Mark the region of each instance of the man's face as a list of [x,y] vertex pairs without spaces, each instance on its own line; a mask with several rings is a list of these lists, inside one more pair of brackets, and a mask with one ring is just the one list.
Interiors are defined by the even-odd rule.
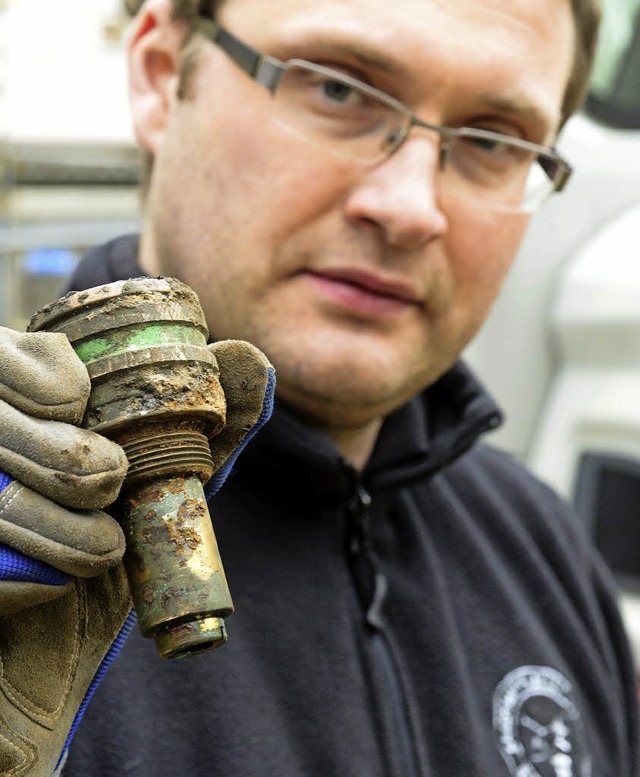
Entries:
[[[521,241],[527,218],[488,209],[475,201],[440,201],[436,194],[438,136],[417,128],[391,158],[373,167],[340,159],[290,133],[273,119],[272,97],[214,45],[206,44],[186,100],[168,100],[165,125],[150,135],[138,125],[139,136],[155,155],[155,172],[149,198],[141,261],[149,273],[178,276],[198,292],[214,339],[245,338],[261,348],[277,367],[279,397],[313,420],[329,426],[356,426],[386,414],[443,373],[473,336],[487,314]],[[286,0],[226,0],[217,18],[238,38],[279,59],[301,58],[338,68],[406,102],[420,118],[439,125],[480,127],[508,133],[539,143],[552,142],[573,57],[573,21],[567,0]]]

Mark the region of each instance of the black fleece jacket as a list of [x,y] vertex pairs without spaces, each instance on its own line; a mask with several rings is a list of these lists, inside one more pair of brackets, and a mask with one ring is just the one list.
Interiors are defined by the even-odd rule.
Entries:
[[[358,477],[327,438],[306,428],[281,406],[240,458],[230,478],[209,505],[237,613],[228,620],[229,642],[220,649],[173,663],[157,659],[153,642],[133,634],[100,685],[76,734],[64,774],[68,777],[575,777],[637,777],[637,696],[631,661],[608,574],[569,507],[507,456],[476,441],[479,435],[500,421],[497,408],[461,363],[386,421],[367,469]],[[130,235],[97,250],[82,262],[70,286],[76,290],[142,274],[136,262],[136,239]]]

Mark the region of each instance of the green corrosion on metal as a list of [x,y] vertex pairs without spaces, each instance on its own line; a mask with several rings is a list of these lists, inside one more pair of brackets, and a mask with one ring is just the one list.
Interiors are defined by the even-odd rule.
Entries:
[[109,331],[109,337],[95,337],[74,344],[75,351],[84,364],[88,364],[102,358],[114,356],[121,353],[140,350],[159,345],[187,345],[202,346],[206,345],[206,338],[203,332],[191,325],[177,324],[170,322],[154,322],[138,324]]
[[183,623],[187,620],[215,616],[226,617],[233,609],[200,479],[194,476],[155,478],[130,491],[120,504],[120,520],[128,543],[124,561],[130,581],[139,624],[144,635],[151,636],[169,623]]

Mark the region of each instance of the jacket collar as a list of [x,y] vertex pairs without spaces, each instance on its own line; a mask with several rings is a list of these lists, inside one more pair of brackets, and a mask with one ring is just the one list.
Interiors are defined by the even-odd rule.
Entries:
[[432,475],[467,451],[483,433],[496,428],[502,421],[501,412],[463,362],[457,362],[440,380],[389,416],[384,422],[370,460],[362,475],[358,476],[342,457],[330,439],[323,434],[306,426],[287,409],[277,404],[272,419],[248,446],[236,464],[236,468],[256,479],[272,483],[286,479],[290,493],[304,493],[325,502],[344,498],[352,493],[356,483],[360,482],[372,495],[395,489]]

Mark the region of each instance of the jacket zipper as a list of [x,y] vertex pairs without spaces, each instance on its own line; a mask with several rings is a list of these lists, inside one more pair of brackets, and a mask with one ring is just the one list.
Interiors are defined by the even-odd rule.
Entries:
[[369,628],[373,656],[384,684],[384,697],[388,702],[403,770],[403,777],[419,777],[420,772],[418,767],[414,734],[408,716],[406,698],[389,639],[388,629],[383,618],[383,609],[388,589],[388,579],[381,570],[373,548],[370,528],[371,518],[371,495],[359,484],[348,506],[349,523],[349,549],[355,581],[365,608],[365,621]]

